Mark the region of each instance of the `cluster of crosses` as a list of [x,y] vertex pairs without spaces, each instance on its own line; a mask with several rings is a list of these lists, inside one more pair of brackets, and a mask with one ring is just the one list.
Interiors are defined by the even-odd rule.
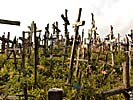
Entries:
[[[120,42],[120,34],[118,34],[117,40],[114,36],[113,30],[113,26],[110,27],[110,34],[106,36],[106,38],[102,41],[99,37],[97,32],[97,28],[95,24],[94,15],[95,14],[91,13],[92,17],[92,26],[90,30],[89,28],[88,34],[88,38],[84,38],[84,28],[82,31],[82,36],[79,35],[79,27],[85,25],[85,21],[81,21],[81,16],[82,8],[80,8],[79,11],[78,17],[75,24],[73,25],[75,33],[73,37],[70,38],[68,30],[68,25],[70,25],[67,14],[67,9],[65,9],[65,14],[62,14],[61,17],[64,22],[64,33],[65,39],[62,34],[61,36],[60,33],[61,31],[58,26],[58,22],[56,22],[52,24],[53,31],[54,32],[50,33],[49,28],[49,23],[45,28],[45,34],[43,35],[41,34],[42,30],[38,30],[38,29],[35,22],[31,22],[31,26],[28,26],[29,31],[23,31],[22,33],[22,37],[16,38],[15,36],[14,41],[10,40],[10,32],[8,32],[8,34],[7,38],[5,38],[5,34],[0,37],[0,39],[2,42],[1,48],[1,52],[2,54],[6,54],[6,58],[4,62],[3,61],[3,65],[5,64],[7,60],[12,59],[14,59],[14,63],[16,70],[17,68],[17,59],[22,59],[22,65],[21,63],[22,68],[23,76],[26,77],[25,63],[26,53],[30,64],[32,50],[33,52],[34,50],[34,65],[33,63],[34,69],[34,86],[36,89],[37,83],[37,69],[39,66],[39,48],[43,48],[43,54],[41,54],[41,56],[50,57],[50,75],[52,75],[53,63],[53,57],[63,57],[62,63],[62,67],[65,67],[65,63],[66,59],[70,60],[68,74],[67,85],[71,85],[71,83],[73,75],[73,69],[76,69],[75,70],[75,78],[76,76],[80,85],[81,81],[82,71],[78,65],[80,60],[81,61],[86,62],[88,65],[86,69],[87,70],[89,70],[91,66],[90,64],[91,58],[91,53],[92,49],[99,48],[99,51],[97,52],[98,56],[96,59],[92,59],[97,63],[98,63],[100,59],[100,53],[105,51],[103,50],[105,49],[109,49],[111,53],[112,59],[111,67],[112,66],[114,66],[114,51],[116,47],[118,49],[118,53],[121,53],[122,46],[123,47],[125,51],[126,61],[126,66],[123,67],[124,78],[123,79],[124,87],[119,89],[115,89],[107,91],[103,91],[102,94],[102,100],[104,100],[109,96],[122,93],[124,94],[126,100],[129,100],[130,97],[128,93],[133,87],[133,86],[130,86],[129,69],[132,66],[130,65],[131,61],[130,52],[132,51],[133,43],[133,30],[131,30],[131,34],[128,34],[128,37],[127,35],[124,42]],[[24,94],[18,95],[16,96],[23,96],[25,100],[28,100],[28,97],[34,97],[33,95],[29,95],[27,92],[27,85],[25,81],[24,83]],[[20,22],[18,21],[14,21],[4,20],[0,19],[0,23],[3,24],[17,25],[20,26]],[[53,49],[54,51],[56,45],[57,47],[61,49],[59,50],[63,50],[63,54],[53,54]],[[108,52],[105,56],[105,62],[104,60],[105,66],[108,62]],[[71,53],[70,58],[69,58],[68,51],[71,46]],[[59,43],[60,44],[63,44],[63,47],[59,47]],[[19,43],[18,40],[22,40],[22,43]],[[80,57],[81,53],[83,55],[81,60]],[[20,58],[17,58],[16,55],[20,55]],[[11,58],[11,54],[13,54],[13,58]],[[129,36],[131,39],[131,41],[129,41]],[[26,37],[26,34],[28,34],[28,37]],[[75,68],[74,68],[74,64],[76,65]],[[88,40],[88,43],[85,41]],[[55,100],[53,99],[48,99],[51,100]],[[26,48],[28,48],[27,52]]]

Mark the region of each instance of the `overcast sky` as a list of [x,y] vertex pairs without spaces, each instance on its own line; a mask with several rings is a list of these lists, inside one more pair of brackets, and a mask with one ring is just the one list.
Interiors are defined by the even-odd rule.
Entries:
[[85,28],[86,35],[88,30],[91,26],[90,27],[91,21],[91,13],[94,13],[95,17],[96,25],[98,28],[97,32],[102,36],[106,36],[110,31],[110,25],[114,25],[114,34],[117,35],[117,33],[121,33],[121,36],[125,36],[123,35],[130,33],[130,31],[133,27],[133,8],[132,3],[133,5],[133,0],[1,0],[0,11],[0,19],[15,20],[17,20],[21,22],[21,26],[16,26],[6,25],[0,24],[0,37],[5,31],[7,34],[8,30],[10,32],[12,37],[16,35],[21,37],[21,31],[24,30],[24,31],[28,30],[27,26],[31,24],[32,21],[36,21],[38,29],[42,29],[44,33],[44,28],[48,22],[49,23],[52,24],[53,22],[58,21],[62,32],[62,34],[64,30],[63,27],[63,21],[59,15],[64,14],[65,9],[68,9],[68,18],[70,21],[71,25],[69,27],[71,35],[72,34],[74,34],[72,30],[72,24],[76,21],[78,13],[79,8],[83,8],[82,11],[81,20],[85,20],[86,22],[85,26],[80,28],[82,29]]

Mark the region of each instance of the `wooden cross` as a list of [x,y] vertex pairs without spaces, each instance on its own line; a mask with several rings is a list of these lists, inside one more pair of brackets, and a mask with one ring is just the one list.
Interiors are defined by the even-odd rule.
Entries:
[[43,36],[42,42],[43,46],[42,44],[43,51],[43,54],[42,55],[46,56],[48,48],[48,40],[50,32],[49,31],[49,24],[47,24],[47,26],[45,28],[45,34]]
[[64,21],[65,34],[66,39],[69,40],[69,35],[68,31],[67,26],[70,25],[67,15],[68,10],[66,8],[65,11],[65,15],[62,14],[61,16]]
[[66,58],[67,50],[67,48],[69,40],[69,33],[67,27],[69,25],[70,25],[67,15],[67,11],[68,12],[66,8],[65,11],[65,15],[62,14],[61,16],[64,21],[64,25],[65,33],[65,42],[64,53],[63,57],[64,55],[62,63],[62,67],[64,67],[64,63]]
[[80,8],[79,11],[78,18],[76,24],[74,24],[75,30],[75,37],[74,38],[72,47],[71,52],[70,62],[69,69],[68,80],[67,81],[70,85],[71,83],[71,81],[73,73],[73,68],[74,58],[76,47],[76,42],[79,32],[78,34],[79,26],[81,26],[85,24],[85,21],[80,21],[82,8]]
[[40,32],[42,30],[37,30],[36,23],[32,22],[33,26],[34,40],[34,85],[36,88],[37,84],[37,66],[39,63],[38,59],[39,61],[38,53],[38,48],[39,50],[38,46],[39,48],[38,43],[37,32]]

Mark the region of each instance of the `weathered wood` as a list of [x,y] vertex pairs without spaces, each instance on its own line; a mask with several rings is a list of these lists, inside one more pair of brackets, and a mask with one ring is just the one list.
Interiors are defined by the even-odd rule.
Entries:
[[37,31],[36,27],[36,23],[33,22],[33,26],[34,38],[34,87],[38,86],[37,85],[37,71],[38,57],[38,48],[37,44],[38,44],[37,40],[37,36],[36,29]]
[[[86,59],[78,59],[74,58],[74,61],[78,61],[76,60],[83,62],[88,62],[88,60]],[[68,58],[69,60],[71,59],[69,58]]]
[[50,32],[49,31],[49,24],[47,24],[47,26],[45,28],[44,41],[44,52],[43,50],[44,55],[47,54],[48,46],[48,40]]
[[[7,41],[6,52],[6,57],[8,55],[9,49],[9,41]],[[10,40],[10,32],[8,32],[7,39]]]
[[110,38],[110,48],[112,60],[112,66],[114,66],[114,55],[113,48],[113,44],[112,40],[114,35],[113,34],[113,26],[111,24],[110,28],[111,26]]
[[3,24],[15,25],[20,26],[20,21],[14,21],[8,20],[0,19],[0,23]]
[[126,88],[120,88],[118,89],[112,89],[107,91],[103,91],[102,94],[103,96],[108,97],[113,95],[120,94],[127,90]]
[[120,38],[120,34],[118,32],[118,54],[120,58],[121,52],[121,47]]
[[23,47],[22,52],[22,67],[23,77],[26,77],[25,64],[25,40],[24,42],[25,36],[25,32],[23,30],[22,34],[23,38],[22,43],[22,49]]
[[[126,99],[130,97],[128,91],[131,91],[133,88],[133,86],[128,87],[130,88],[126,88],[122,87],[124,88],[113,89],[105,91],[104,91],[101,93],[103,98],[105,98],[101,100],[106,100],[108,98],[106,97],[113,96],[114,95],[123,93],[125,96],[126,94],[126,96],[125,100],[129,100],[130,99]],[[127,94],[128,94],[128,95],[127,96]]]
[[24,95],[24,100],[28,100],[27,87],[27,83],[24,83],[23,87]]
[[16,100],[17,98],[17,96],[7,96],[6,98],[1,96],[0,95],[0,100]]
[[[72,48],[71,51],[71,55],[69,69],[68,80],[67,81],[70,85],[71,83],[71,81],[73,73],[73,66],[74,58],[76,47],[76,40],[78,35],[79,25],[75,24],[75,36],[73,42]],[[82,8],[80,8],[79,11],[79,13],[78,17],[77,22],[80,22],[80,20]],[[86,22],[81,23],[84,25],[85,23]]]
[[56,32],[56,36],[59,41],[59,34],[61,31],[58,27],[58,22],[56,20],[56,27],[55,25]]
[[5,42],[6,44],[5,39],[5,35],[6,34],[2,35],[1,42],[2,40],[1,50],[2,48],[1,52],[4,53],[5,53]]
[[79,56],[80,48],[78,47],[77,56],[76,65],[75,76],[77,79],[79,72],[79,65],[78,67],[79,63]]
[[125,87],[126,88],[130,87],[130,81],[129,68],[129,53],[128,55],[129,49],[129,41],[127,36],[126,38],[126,43],[127,41],[126,45],[127,44],[125,48],[126,48],[125,51],[126,49],[125,53],[126,59],[126,66],[123,66],[123,83]]
[[66,59],[67,49],[67,47],[69,43],[69,35],[68,31],[67,26],[70,25],[67,15],[67,11],[68,12],[66,8],[65,10],[65,15],[62,14],[61,16],[64,21],[64,25],[65,33],[65,42],[64,47],[65,45],[64,49],[64,53],[62,63],[62,67],[64,67],[64,63]]
[[50,75],[52,75],[53,63],[53,59],[52,61],[53,57],[53,37],[51,33],[50,40],[51,38],[50,45]]
[[129,54],[128,56],[129,48],[129,41],[127,35],[126,37],[126,44],[124,44],[125,48],[125,52],[126,60],[125,64],[123,64],[123,83],[124,87],[123,88],[108,90],[109,91],[104,91],[102,92],[103,100],[106,100],[107,97],[110,96],[123,93],[125,100],[129,100],[130,98],[130,96],[128,92],[129,91],[133,89],[133,86],[130,86],[130,82],[129,67]]
[[87,44],[87,54],[88,56],[87,55],[88,59],[88,66],[90,64],[91,58],[91,43]]

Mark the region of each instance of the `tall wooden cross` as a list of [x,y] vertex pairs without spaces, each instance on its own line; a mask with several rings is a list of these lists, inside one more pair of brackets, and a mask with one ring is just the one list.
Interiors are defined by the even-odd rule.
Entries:
[[80,26],[81,26],[85,24],[85,21],[80,21],[82,8],[81,9],[80,7],[79,12],[78,18],[76,24],[74,24],[75,30],[75,37],[74,38],[72,47],[71,52],[70,63],[69,70],[68,79],[67,81],[70,85],[71,83],[71,81],[73,73],[73,68],[74,58],[76,47],[76,42],[79,32],[78,33],[79,27]]
[[64,63],[66,58],[67,50],[67,48],[69,40],[69,33],[67,27],[69,25],[70,25],[67,15],[67,11],[68,12],[66,8],[65,11],[65,15],[62,14],[61,16],[64,21],[64,25],[65,33],[65,42],[64,53],[63,57],[64,56],[63,58],[62,65],[64,68]]

